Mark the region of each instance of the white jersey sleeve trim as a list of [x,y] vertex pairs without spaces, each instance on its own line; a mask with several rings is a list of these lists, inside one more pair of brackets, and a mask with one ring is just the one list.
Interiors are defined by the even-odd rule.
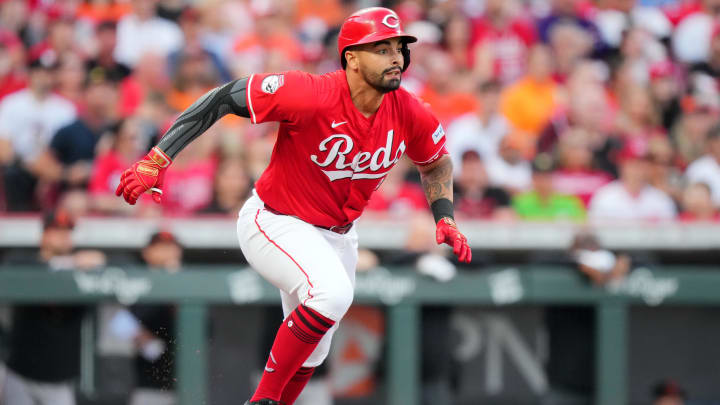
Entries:
[[442,152],[446,142],[444,141],[443,141],[436,153],[430,158],[427,160],[421,162],[413,161],[416,165],[425,165],[429,164],[433,162],[443,155],[444,154],[440,152]]
[[252,89],[252,82],[254,75],[255,74],[251,75],[248,81],[247,90],[247,95],[248,107],[251,113],[251,117],[252,123],[256,124],[257,123],[256,118],[252,105],[251,97]]

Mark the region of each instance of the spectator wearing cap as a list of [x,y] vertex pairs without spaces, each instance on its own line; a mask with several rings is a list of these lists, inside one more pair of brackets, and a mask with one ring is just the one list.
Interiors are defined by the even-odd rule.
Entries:
[[57,130],[73,121],[76,116],[76,110],[72,103],[52,93],[55,83],[56,61],[44,58],[32,60],[29,67],[29,84],[27,88],[5,97],[0,104],[0,166],[5,166],[4,174],[5,188],[12,191],[6,193],[8,211],[17,211],[37,209],[38,205],[35,199],[35,189],[37,182],[37,174],[41,169],[38,159]]
[[163,58],[183,45],[183,39],[181,30],[175,23],[157,16],[157,0],[132,0],[133,12],[122,17],[118,23],[117,30],[117,44],[114,54],[117,61],[133,68],[140,60],[143,54],[150,53],[156,54]]
[[576,196],[558,193],[554,188],[552,175],[553,163],[550,157],[546,155],[540,155],[533,161],[532,190],[514,196],[512,202],[513,209],[520,219],[532,221],[569,221],[580,222],[585,219],[585,209],[581,200]]
[[28,54],[31,59],[47,58],[60,61],[64,58],[66,54],[80,52],[78,45],[75,41],[75,21],[70,17],[61,15],[59,9],[54,9],[47,12],[47,36],[41,41],[30,47]]
[[712,192],[712,198],[715,205],[720,207],[720,125],[715,125],[709,132],[705,143],[706,149],[706,154],[689,165],[685,174],[690,183],[701,182],[706,183],[710,188]]
[[115,60],[114,54],[117,43],[117,25],[115,21],[107,20],[98,24],[95,30],[96,48],[95,53],[86,63],[86,70],[89,75],[94,75],[103,74],[109,81],[120,82],[129,76],[131,72],[130,68],[124,64]]
[[470,218],[483,219],[511,219],[515,217],[510,205],[510,196],[503,188],[490,186],[488,176],[481,155],[471,149],[462,154],[460,166],[461,170],[460,175],[456,177],[454,189],[454,202],[455,208],[459,215]]
[[497,156],[501,139],[509,132],[509,127],[506,119],[499,112],[499,97],[501,89],[500,83],[496,81],[488,81],[477,86],[475,94],[479,107],[474,111],[463,115],[452,122],[447,131],[447,147],[453,162],[455,176],[460,176],[462,169],[461,158],[467,151],[473,151],[486,160]]
[[600,188],[591,199],[587,216],[592,220],[669,220],[676,217],[676,209],[673,200],[664,192],[654,187],[649,185],[650,167],[647,151],[632,143],[627,143],[618,158],[620,167],[620,178]]
[[[132,340],[137,350],[135,358],[136,387],[131,396],[130,405],[176,405],[175,386],[175,360],[176,350],[175,321],[176,311],[174,305],[136,305],[128,309],[122,309],[116,313],[110,323],[110,331],[120,338]],[[181,270],[183,249],[173,234],[166,231],[160,231],[153,234],[141,254],[143,261],[149,270],[174,274]]]
[[570,252],[579,269],[594,285],[601,286],[614,281],[618,281],[623,279],[630,269],[631,259],[627,254],[617,254],[602,248],[594,234],[582,232],[575,236]]
[[672,380],[666,380],[658,383],[653,387],[652,392],[653,400],[652,405],[685,405],[686,403],[687,393],[678,383]]
[[[86,311],[84,307],[47,303],[34,305],[20,305],[13,307],[13,322],[10,334],[10,353],[7,363],[8,375],[0,392],[0,404],[75,405],[73,382],[78,376],[80,368],[80,332],[82,319]],[[45,216],[38,255],[30,255],[25,252],[8,253],[4,262],[4,266],[28,271],[44,269],[55,271],[77,271],[88,270],[105,265],[105,256],[99,251],[73,251],[72,233],[74,221],[65,212],[55,212]]]

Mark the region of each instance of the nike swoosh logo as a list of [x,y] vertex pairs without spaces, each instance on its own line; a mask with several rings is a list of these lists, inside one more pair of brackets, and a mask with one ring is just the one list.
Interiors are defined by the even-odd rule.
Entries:
[[348,122],[346,121],[345,121],[337,123],[333,120],[333,122],[331,124],[331,128],[333,128],[333,129],[337,127],[346,123]]

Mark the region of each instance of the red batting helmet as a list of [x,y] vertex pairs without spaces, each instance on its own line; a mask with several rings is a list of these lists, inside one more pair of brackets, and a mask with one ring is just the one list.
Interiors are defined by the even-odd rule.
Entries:
[[391,9],[380,7],[370,7],[358,11],[349,16],[344,22],[341,28],[338,39],[338,51],[341,58],[341,63],[344,70],[346,66],[346,61],[343,55],[349,46],[371,43],[391,38],[399,37],[403,37],[403,50],[404,62],[403,71],[405,71],[410,63],[409,50],[405,44],[418,41],[416,37],[406,34],[402,29],[398,15]]

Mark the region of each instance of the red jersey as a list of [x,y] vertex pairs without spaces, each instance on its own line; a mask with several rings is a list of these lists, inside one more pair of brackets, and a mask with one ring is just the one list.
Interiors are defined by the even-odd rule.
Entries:
[[322,76],[296,71],[285,72],[281,74],[254,74],[248,80],[247,103],[253,123],[280,121],[280,127],[269,165],[255,185],[258,195],[267,205],[280,212],[295,216],[309,223],[327,227],[344,225],[359,218],[373,192],[404,153],[418,165],[427,165],[446,153],[444,130],[436,118],[420,100],[402,88],[385,94],[377,112],[368,118],[362,115],[353,104],[344,70],[339,70]]
[[494,56],[493,67],[495,78],[505,84],[511,83],[522,76],[526,69],[528,56],[530,47],[536,42],[536,35],[535,28],[530,22],[517,18],[504,27],[497,27],[488,19],[483,17],[473,21],[471,40],[472,51],[469,56],[474,59],[477,47],[488,44]]

